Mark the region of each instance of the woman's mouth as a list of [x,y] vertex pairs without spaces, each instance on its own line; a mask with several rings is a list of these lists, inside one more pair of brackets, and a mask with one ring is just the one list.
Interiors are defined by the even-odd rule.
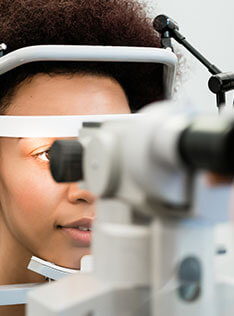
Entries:
[[69,224],[61,226],[56,226],[60,229],[70,238],[78,244],[78,246],[87,247],[91,246],[92,230],[92,225],[93,219],[89,218],[83,218],[79,220]]

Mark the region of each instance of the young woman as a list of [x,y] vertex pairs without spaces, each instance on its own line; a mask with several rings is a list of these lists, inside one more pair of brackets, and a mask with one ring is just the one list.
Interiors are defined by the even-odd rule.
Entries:
[[[87,239],[78,240],[69,233],[69,227],[91,227],[95,214],[95,198],[90,192],[80,189],[76,183],[56,184],[50,175],[48,150],[55,139],[49,138],[32,139],[28,138],[0,138],[0,285],[37,282],[45,281],[43,277],[26,269],[32,255],[65,267],[79,269],[81,257],[90,253],[91,231]],[[142,65],[112,63],[39,62],[18,67],[0,77],[0,115],[69,115],[118,114],[134,112],[149,102],[163,99],[164,95],[161,65],[146,64]],[[0,0],[0,41],[6,43],[8,48],[7,53],[26,46],[53,44],[131,46],[160,47],[160,40],[145,12],[143,6],[132,0]],[[24,315],[24,306],[0,307],[0,315]]]

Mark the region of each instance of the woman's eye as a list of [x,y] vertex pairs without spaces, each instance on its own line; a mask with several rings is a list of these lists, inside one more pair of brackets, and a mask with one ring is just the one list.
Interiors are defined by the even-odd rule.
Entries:
[[39,159],[45,162],[49,162],[50,160],[49,150],[42,152],[35,155],[37,159]]

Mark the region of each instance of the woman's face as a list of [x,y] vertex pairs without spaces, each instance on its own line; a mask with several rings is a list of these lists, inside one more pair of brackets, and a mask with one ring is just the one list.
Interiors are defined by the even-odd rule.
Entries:
[[[89,226],[95,216],[95,198],[90,192],[80,189],[77,183],[59,184],[53,180],[49,170],[48,150],[55,139],[47,138],[34,139],[26,138],[17,139],[1,138],[0,144],[0,235],[13,251],[20,248],[21,257],[34,255],[59,265],[72,268],[80,268],[80,260],[82,256],[90,253],[90,244],[87,232],[78,231],[78,235],[64,226]],[[118,83],[110,78],[91,75],[83,75],[65,76],[59,75],[51,77],[44,74],[38,74],[30,81],[20,86],[12,101],[11,105],[6,114],[11,115],[79,115],[109,114],[130,113],[129,106],[124,91]]]

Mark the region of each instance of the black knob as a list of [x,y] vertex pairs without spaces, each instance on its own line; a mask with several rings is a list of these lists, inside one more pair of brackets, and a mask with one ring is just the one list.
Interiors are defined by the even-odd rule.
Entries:
[[179,30],[178,24],[173,20],[167,16],[165,15],[160,15],[156,17],[153,22],[153,25],[156,31],[158,31],[160,33],[167,31]]
[[214,93],[225,92],[234,89],[234,73],[221,73],[211,77],[208,84],[209,85],[209,89]]
[[188,302],[192,302],[196,300],[200,296],[201,292],[201,285],[202,271],[201,262],[195,257],[190,256],[184,259],[179,266],[178,277],[179,284],[178,293],[181,299]]
[[82,165],[83,147],[78,141],[74,140],[59,140],[54,142],[49,152],[50,156],[50,168],[52,175],[56,182],[74,182],[79,181],[83,179]]
[[209,87],[210,90],[214,93],[219,93],[222,89],[222,81],[219,77],[213,76],[212,76],[209,81],[208,83]]

